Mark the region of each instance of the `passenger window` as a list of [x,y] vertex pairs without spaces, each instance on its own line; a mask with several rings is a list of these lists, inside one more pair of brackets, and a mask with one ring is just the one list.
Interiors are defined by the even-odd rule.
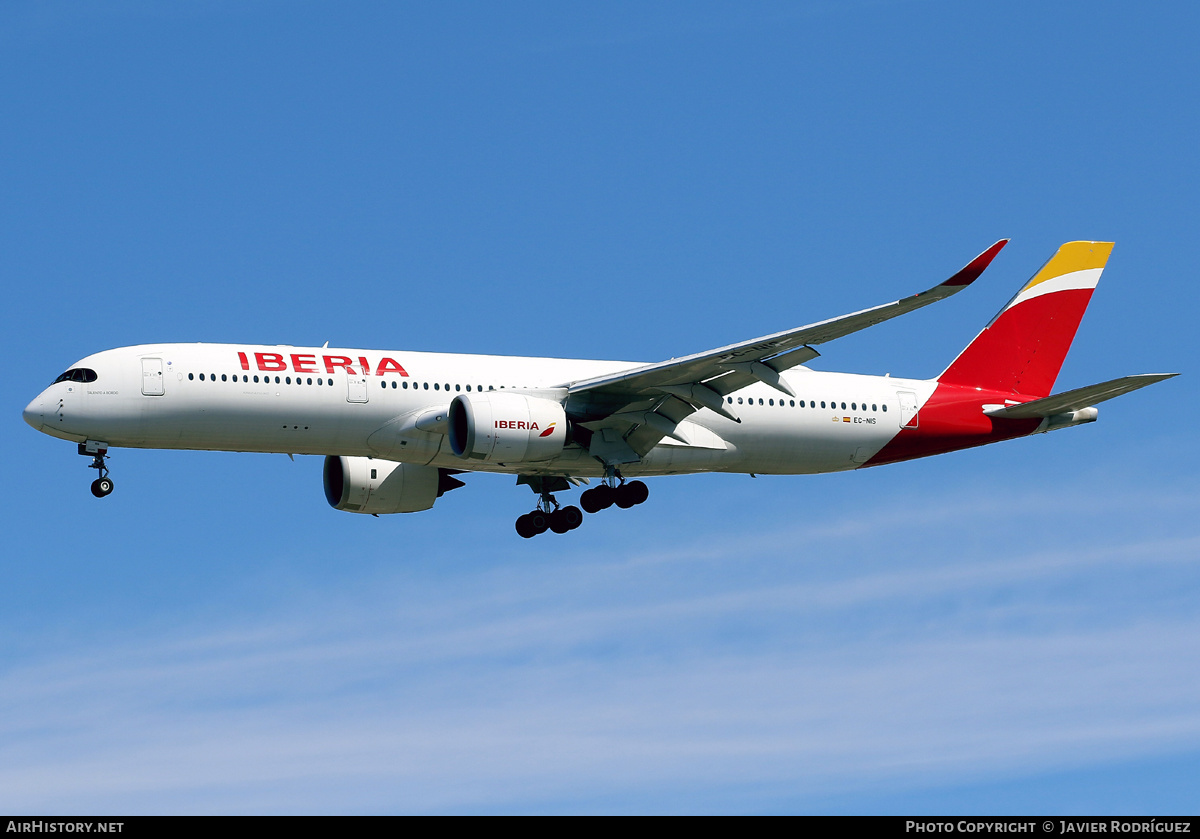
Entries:
[[275,384],[280,384],[280,378],[279,376],[275,376],[274,379]]
[[857,410],[856,403],[851,403],[851,409],[853,410]]
[[258,383],[259,382],[259,378],[258,375],[254,375],[253,377],[253,381],[254,383]]
[[455,386],[455,391],[457,392],[461,391],[461,385],[457,384]]
[[205,375],[206,374],[202,373],[200,375],[199,373],[199,378],[201,381],[205,381]]
[[430,389],[429,388],[429,383],[427,382],[423,384],[423,388],[426,390]]
[[846,403],[842,402],[841,405],[841,409],[844,410],[846,409]]
[[887,411],[887,407],[886,403],[882,405],[882,411],[885,412]]
[[877,405],[873,403],[871,407],[872,412],[874,412],[878,410],[876,406]]
[[791,407],[795,407],[795,400],[789,400],[789,403]]
[[406,381],[402,383],[403,389],[407,389],[408,387],[408,382]]
[[434,383],[434,387],[435,391],[438,390],[439,390],[439,385],[438,383]]
[[291,384],[291,380],[290,376],[288,377],[286,377],[285,382],[286,380],[286,384]]
[[743,399],[740,397],[737,398],[737,402],[740,406],[740,404],[743,404]]
[[312,380],[311,378],[307,378],[306,380],[306,384],[311,385],[312,385]]
[[772,406],[774,406],[774,400],[772,399],[769,400],[769,405]]
[[189,373],[188,375],[188,379],[190,380],[194,380],[194,375],[193,373]]
[[826,407],[826,403],[825,401],[821,401],[821,407],[824,408]]
[[384,381],[381,381],[380,383],[382,388],[386,389],[387,385],[388,384]]
[[471,392],[472,388],[472,387],[469,383],[466,387],[467,392]]

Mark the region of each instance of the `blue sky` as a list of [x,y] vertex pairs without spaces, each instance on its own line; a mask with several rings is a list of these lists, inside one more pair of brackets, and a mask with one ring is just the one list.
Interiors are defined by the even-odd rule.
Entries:
[[[1191,4],[856,2],[551,5],[53,2],[0,7],[0,238],[9,476],[2,492],[6,540],[0,575],[0,810],[57,812],[599,812],[1194,813],[1200,781],[1200,497],[1197,493],[1195,259],[1200,15]],[[424,514],[365,520],[325,505],[318,458],[117,450],[112,497],[92,499],[85,459],[22,424],[21,407],[72,361],[103,348],[156,341],[231,341],[660,360],[882,303],[940,281],[1000,236],[1014,239],[976,286],[948,301],[824,347],[816,369],[934,376],[1063,240],[1108,239],[1118,243],[1058,383],[1061,390],[1136,372],[1183,372],[1183,377],[1102,406],[1100,423],[1007,444],[847,475],[783,478],[708,476],[652,480],[649,504],[591,517],[573,534],[520,541],[511,523],[534,499],[506,477],[479,475]]]

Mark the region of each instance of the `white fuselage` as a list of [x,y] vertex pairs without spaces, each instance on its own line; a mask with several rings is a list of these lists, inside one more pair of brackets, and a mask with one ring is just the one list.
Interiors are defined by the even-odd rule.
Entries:
[[[50,435],[79,442],[94,440],[116,447],[241,451],[374,457],[454,469],[528,474],[601,476],[604,467],[579,445],[570,445],[554,460],[507,465],[464,460],[451,452],[444,434],[415,430],[407,419],[447,405],[460,393],[495,390],[539,395],[562,401],[570,382],[641,366],[631,362],[251,345],[160,344],[120,348],[91,355],[74,366],[95,371],[95,382],[61,381],[50,386],[26,408],[26,419]],[[911,413],[928,399],[937,384],[929,381],[822,372],[796,367],[783,375],[795,398],[764,384],[754,384],[726,397],[740,423],[703,408],[679,425],[686,443],[667,437],[638,462],[622,468],[629,475],[660,475],[716,471],[779,474],[832,472],[860,467],[897,435]]]

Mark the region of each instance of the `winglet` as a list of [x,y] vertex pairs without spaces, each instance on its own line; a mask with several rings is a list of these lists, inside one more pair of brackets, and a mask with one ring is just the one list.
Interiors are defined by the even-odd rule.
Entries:
[[977,256],[963,268],[940,285],[945,286],[966,286],[975,281],[984,271],[995,257],[1008,243],[1010,239],[1001,239]]

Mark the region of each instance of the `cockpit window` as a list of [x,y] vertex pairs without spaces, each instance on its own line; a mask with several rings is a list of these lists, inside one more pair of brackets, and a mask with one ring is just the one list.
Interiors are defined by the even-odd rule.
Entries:
[[69,381],[83,383],[90,383],[97,380],[97,375],[94,370],[87,368],[74,368],[65,372],[55,379],[55,383]]

